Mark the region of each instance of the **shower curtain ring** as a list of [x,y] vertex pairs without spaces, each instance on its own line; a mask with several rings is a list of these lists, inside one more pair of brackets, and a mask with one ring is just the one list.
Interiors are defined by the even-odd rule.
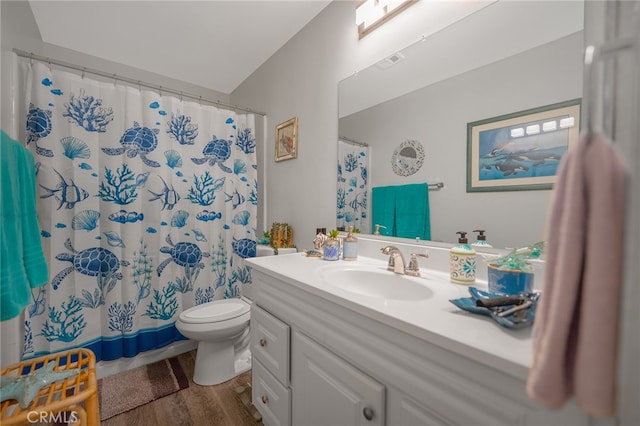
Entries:
[[162,97],[162,86],[159,86],[159,96]]
[[81,77],[83,80],[85,77],[86,67],[83,67]]

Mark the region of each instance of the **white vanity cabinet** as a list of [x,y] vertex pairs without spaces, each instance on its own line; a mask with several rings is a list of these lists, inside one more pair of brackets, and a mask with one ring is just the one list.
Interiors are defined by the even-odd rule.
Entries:
[[252,363],[252,402],[262,415],[264,423],[269,426],[289,426],[291,422],[291,392],[289,388],[290,358],[290,330],[289,326],[259,307],[254,303],[251,309],[251,341]]
[[[291,257],[287,263],[282,259],[268,262],[268,266],[257,260],[252,262],[252,276],[255,287],[252,311],[253,401],[267,425],[369,425],[410,426],[427,425],[496,426],[583,425],[595,424],[572,404],[555,411],[545,409],[529,399],[525,392],[527,368],[506,358],[487,353],[471,343],[465,344],[429,330],[412,328],[395,317],[371,313],[371,307],[357,303],[313,285],[313,272],[305,261],[295,279],[291,271],[297,260]],[[525,334],[497,329],[497,337],[478,333],[477,338],[500,342],[512,342],[528,338]],[[445,305],[442,320],[454,320],[459,313]],[[273,350],[278,341],[289,349],[289,359]],[[274,338],[278,333],[273,327],[291,339]],[[493,324],[485,323],[486,327],[484,333],[491,333]],[[464,322],[473,327],[476,320],[469,318]],[[281,402],[275,409],[273,400]]]
[[318,426],[335,425],[362,425],[381,426],[385,424],[385,387],[350,364],[303,334],[295,331],[292,340],[292,387],[294,391],[292,398],[292,419],[294,425]]

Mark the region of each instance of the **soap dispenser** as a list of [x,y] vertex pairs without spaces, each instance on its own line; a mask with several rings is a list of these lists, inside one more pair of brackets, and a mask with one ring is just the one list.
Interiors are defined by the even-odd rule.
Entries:
[[472,246],[482,248],[492,248],[492,247],[486,240],[485,230],[475,230],[472,232],[476,232],[478,233],[476,241],[472,244]]
[[460,284],[471,284],[475,283],[476,264],[477,264],[476,253],[474,249],[468,242],[465,231],[458,231],[457,234],[461,236],[458,239],[458,244],[451,248],[450,253],[450,278],[452,282]]
[[357,238],[353,234],[353,226],[349,226],[348,236],[343,240],[343,260],[352,261],[357,260]]

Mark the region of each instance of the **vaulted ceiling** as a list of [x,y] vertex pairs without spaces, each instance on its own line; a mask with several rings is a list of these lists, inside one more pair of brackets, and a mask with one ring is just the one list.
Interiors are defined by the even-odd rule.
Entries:
[[194,84],[224,93],[229,94],[331,2],[316,0],[276,1],[261,0],[253,1],[236,0],[232,1],[30,1],[29,1],[43,41],[48,43]]

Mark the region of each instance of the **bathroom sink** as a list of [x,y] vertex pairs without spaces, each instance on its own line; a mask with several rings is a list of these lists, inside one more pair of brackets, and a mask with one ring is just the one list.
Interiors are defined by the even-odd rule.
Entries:
[[397,274],[382,268],[353,268],[345,269],[341,268],[339,269],[328,269],[321,272],[320,275],[324,282],[331,286],[339,288],[344,291],[364,296],[394,300],[411,300],[411,301],[428,299],[433,296],[433,292],[421,282],[422,278]]

